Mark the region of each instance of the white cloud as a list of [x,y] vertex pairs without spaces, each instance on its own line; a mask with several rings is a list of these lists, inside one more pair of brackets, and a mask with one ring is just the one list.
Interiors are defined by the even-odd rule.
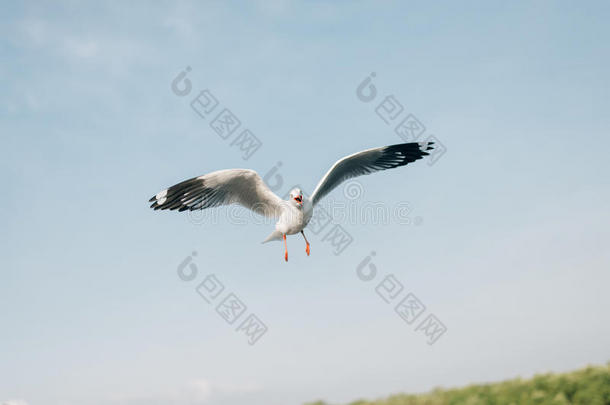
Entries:
[[29,49],[46,54],[45,57],[58,57],[79,69],[84,61],[90,62],[102,70],[114,74],[124,74],[136,62],[151,54],[151,48],[143,42],[131,37],[125,32],[108,32],[99,27],[91,26],[86,31],[77,25],[67,23],[59,20],[26,17],[15,23],[16,35],[13,40],[16,41],[15,45],[25,50]]
[[224,398],[262,391],[262,387],[258,384],[252,382],[238,383],[230,383],[218,382],[203,378],[199,378],[191,381],[186,384],[186,389],[183,394],[177,396],[183,398],[189,402],[194,403],[199,403],[204,404],[211,403],[218,398]]
[[210,381],[206,379],[198,379],[192,381],[187,384],[187,397],[194,402],[200,402],[204,403],[208,401],[212,394],[213,387]]
[[13,400],[8,400],[1,402],[1,405],[28,405],[27,401],[26,401],[22,399],[11,399]]
[[259,384],[251,382],[237,383],[228,383],[213,381],[206,378],[197,378],[186,382],[165,392],[151,392],[141,395],[114,395],[109,402],[123,405],[158,404],[204,405],[213,404],[221,400],[226,401],[239,400],[241,396],[251,394],[262,392],[263,388]]

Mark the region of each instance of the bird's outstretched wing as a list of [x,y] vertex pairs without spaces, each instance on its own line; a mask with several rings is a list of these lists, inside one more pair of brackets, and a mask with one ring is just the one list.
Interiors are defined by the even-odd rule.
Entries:
[[281,214],[283,201],[268,188],[260,177],[255,171],[246,169],[229,169],[214,172],[184,181],[158,193],[148,201],[152,203],[151,208],[158,210],[197,210],[224,205],[239,204],[259,214],[269,217],[277,217]]
[[340,184],[348,179],[378,171],[389,169],[402,166],[420,159],[424,156],[429,155],[427,151],[433,149],[433,142],[422,143],[405,143],[365,150],[345,157],[336,162],[319,182],[311,197],[314,206],[322,198]]

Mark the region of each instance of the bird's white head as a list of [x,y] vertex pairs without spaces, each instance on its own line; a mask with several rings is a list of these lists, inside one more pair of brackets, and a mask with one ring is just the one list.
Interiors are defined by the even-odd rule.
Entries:
[[303,204],[303,194],[300,188],[295,188],[290,191],[289,197],[289,201],[293,204],[294,204],[299,208],[301,208]]

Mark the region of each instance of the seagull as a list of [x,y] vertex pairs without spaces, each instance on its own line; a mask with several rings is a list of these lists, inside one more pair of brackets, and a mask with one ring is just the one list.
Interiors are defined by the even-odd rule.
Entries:
[[166,210],[191,211],[232,204],[239,204],[258,214],[277,220],[274,231],[261,243],[283,239],[284,243],[284,259],[288,262],[288,254],[286,236],[302,233],[306,244],[306,254],[310,256],[310,244],[305,235],[304,230],[312,217],[314,209],[321,199],[343,182],[352,178],[406,165],[429,155],[428,151],[433,149],[433,142],[416,143],[412,142],[368,149],[345,157],[337,161],[318,183],[311,197],[304,196],[301,189],[295,188],[290,191],[288,200],[283,200],[269,189],[257,172],[249,169],[229,169],[217,171],[183,181],[162,191],[150,198],[151,206],[154,210]]

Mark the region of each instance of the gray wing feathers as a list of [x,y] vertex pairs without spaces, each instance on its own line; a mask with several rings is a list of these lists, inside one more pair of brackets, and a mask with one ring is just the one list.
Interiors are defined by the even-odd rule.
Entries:
[[282,200],[271,191],[255,171],[246,169],[230,169],[210,173],[184,181],[162,191],[150,199],[151,207],[156,210],[176,210],[180,211],[191,210],[199,210],[219,206],[233,204],[239,204],[259,214],[271,217],[277,217],[281,214]]
[[426,151],[433,149],[433,142],[426,143],[406,143],[371,149],[356,153],[343,158],[335,163],[318,184],[312,195],[312,201],[314,205],[321,199],[341,183],[351,178],[372,173],[378,171],[389,169],[402,166],[420,159],[430,154]]

